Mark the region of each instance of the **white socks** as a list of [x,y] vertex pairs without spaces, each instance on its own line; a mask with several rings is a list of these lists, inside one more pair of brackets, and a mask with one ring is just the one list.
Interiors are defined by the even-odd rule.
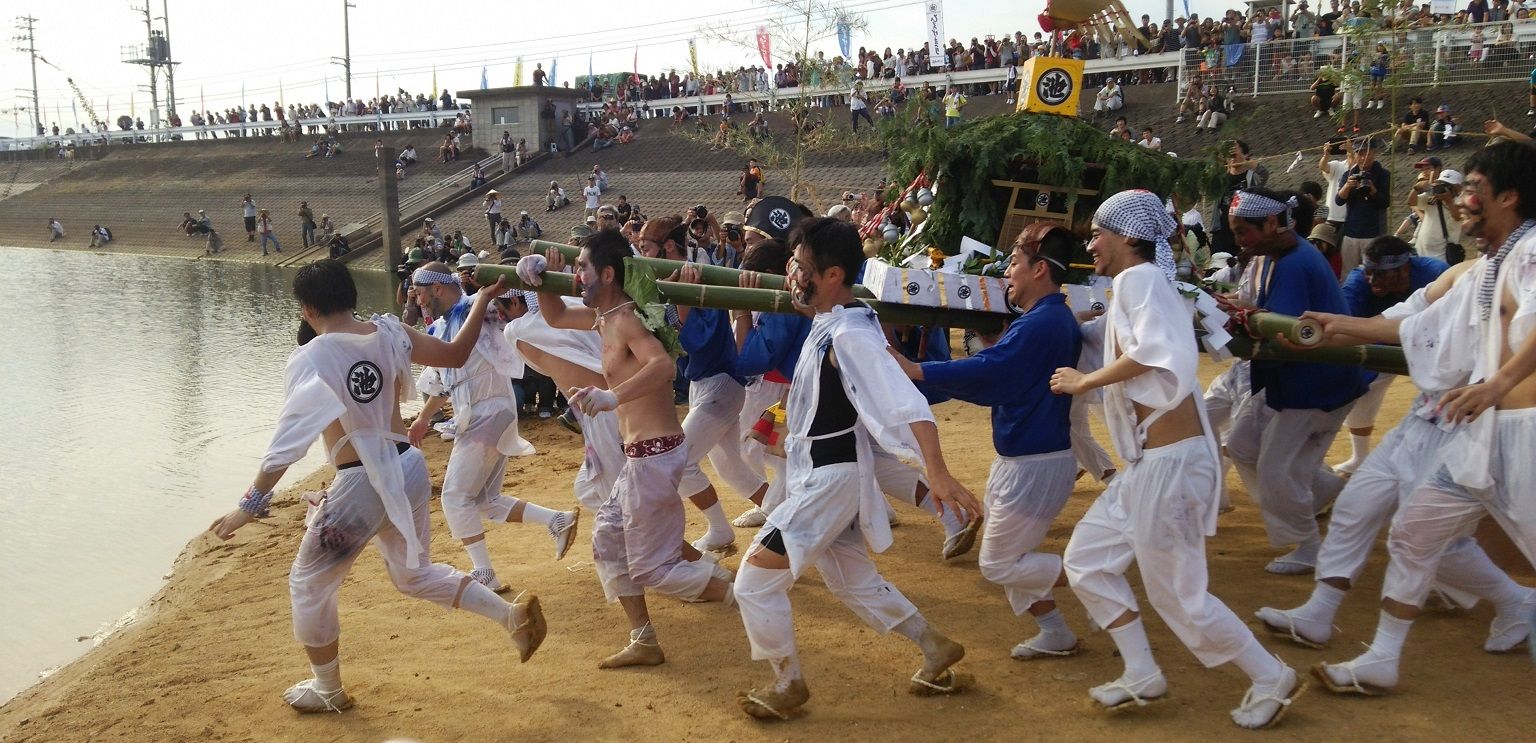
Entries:
[[1268,573],[1284,575],[1303,575],[1314,571],[1320,546],[1320,539],[1314,539],[1310,541],[1298,544],[1290,553],[1274,559],[1265,568]]
[[[524,509],[522,515],[522,522],[543,525],[548,525],[558,512],[526,501],[521,501],[524,505]],[[514,502],[514,509],[516,505]]]
[[1324,664],[1321,669],[1336,690],[1344,690],[1372,694],[1394,687],[1398,681],[1398,669],[1401,652],[1412,624],[1410,620],[1397,619],[1382,611],[1375,637],[1367,652],[1352,660],[1341,664]]
[[470,557],[474,568],[478,570],[489,570],[493,568],[489,555],[487,542],[484,538],[476,542],[464,545],[466,550]]
[[1121,678],[1131,681],[1139,680],[1154,675],[1160,675],[1160,670],[1153,657],[1142,620],[1139,617],[1129,623],[1108,631],[1122,657],[1125,667],[1125,672]]
[[[1250,679],[1255,687],[1271,686],[1283,677],[1286,665],[1275,656],[1267,651],[1258,640],[1254,638],[1247,646],[1233,661]],[[1283,692],[1288,690],[1278,690]]]
[[1073,654],[1078,642],[1077,638],[1067,625],[1059,610],[1054,608],[1045,614],[1033,617],[1041,630],[1037,635],[1014,647],[1011,654],[1015,659],[1028,660],[1033,658]]
[[1277,722],[1294,697],[1292,692],[1300,687],[1294,670],[1266,650],[1255,638],[1233,662],[1250,677],[1252,684],[1244,696],[1238,708],[1231,711],[1231,717],[1238,726],[1248,729],[1256,729],[1270,726]]
[[1119,679],[1090,689],[1088,695],[1103,707],[1114,708],[1133,703],[1140,705],[1167,694],[1167,682],[1153,658],[1142,620],[1138,617],[1128,624],[1108,630],[1125,664],[1125,670]]
[[1382,658],[1399,659],[1413,621],[1393,617],[1383,611],[1380,615],[1377,631],[1374,639],[1367,654]]
[[489,588],[474,580],[470,580],[460,595],[458,604],[459,608],[487,618],[500,624],[505,624],[506,619],[513,609],[513,605],[500,597]]
[[1368,434],[1364,435],[1354,434],[1350,435],[1352,453],[1351,460],[1359,464],[1363,463],[1371,451],[1372,447],[1372,435]]
[[702,511],[708,522],[708,530],[706,537],[713,543],[722,539],[727,542],[734,540],[734,530],[723,510],[722,504],[718,501]]
[[316,691],[326,695],[343,690],[338,657],[328,663],[321,665],[310,664],[315,681],[312,688]]

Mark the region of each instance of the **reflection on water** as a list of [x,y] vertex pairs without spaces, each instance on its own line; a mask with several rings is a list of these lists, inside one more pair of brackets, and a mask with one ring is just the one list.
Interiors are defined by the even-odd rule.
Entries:
[[[0,701],[35,682],[40,671],[69,661],[92,646],[76,639],[94,634],[144,601],[156,590],[185,542],[232,506],[254,476],[282,401],[282,369],[294,343],[298,309],[290,294],[291,271],[260,265],[1,248],[13,314],[0,350],[0,377],[8,385],[6,433],[0,446],[0,564],[5,566],[0,592]],[[384,272],[355,271],[362,307],[394,312]],[[293,474],[309,471],[321,462],[318,446]]]

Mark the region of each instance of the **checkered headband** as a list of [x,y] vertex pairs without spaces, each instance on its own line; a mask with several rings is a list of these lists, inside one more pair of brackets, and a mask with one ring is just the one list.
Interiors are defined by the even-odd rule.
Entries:
[[1177,224],[1165,209],[1163,200],[1150,191],[1138,189],[1116,193],[1103,201],[1094,215],[1093,224],[1129,238],[1151,241],[1156,245],[1155,262],[1171,282],[1176,273],[1172,249],[1167,241],[1177,228]]
[[1257,193],[1239,190],[1232,197],[1229,208],[1229,215],[1244,218],[1262,218],[1274,215],[1280,215],[1280,225],[1290,226],[1290,210],[1298,205],[1297,199],[1293,196],[1285,203]]

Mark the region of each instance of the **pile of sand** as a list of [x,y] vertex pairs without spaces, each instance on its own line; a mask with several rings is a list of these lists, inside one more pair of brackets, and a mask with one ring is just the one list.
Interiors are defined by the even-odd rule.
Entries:
[[[938,558],[942,532],[928,515],[904,508],[894,547],[878,559],[883,571],[939,626],[969,648],[962,668],[976,677],[976,688],[953,698],[917,699],[905,691],[919,654],[904,638],[876,636],[829,595],[813,570],[793,594],[804,667],[814,696],[800,719],[772,725],[748,720],[734,705],[735,692],[767,678],[767,665],[752,662],[735,610],[655,599],[651,610],[669,662],[657,668],[598,671],[595,664],[627,641],[622,612],[604,602],[591,568],[586,534],[563,562],[553,563],[549,535],[538,526],[492,526],[488,538],[502,580],[540,594],[550,626],[547,642],[531,662],[519,666],[500,629],[471,614],[445,611],[394,592],[373,549],[365,551],[341,595],[343,674],[357,707],[343,714],[299,716],[284,705],[279,693],[309,672],[290,630],[286,574],[301,533],[303,512],[290,493],[271,520],[249,526],[228,544],[200,534],[188,545],[166,587],[149,603],[144,619],[0,709],[0,740],[382,740],[399,735],[424,740],[582,740],[642,737],[653,740],[872,739],[933,741],[1136,736],[1141,739],[1184,739],[1238,736],[1227,715],[1247,685],[1235,668],[1204,670],[1155,617],[1148,620],[1151,640],[1173,688],[1167,702],[1130,713],[1107,714],[1090,709],[1085,690],[1121,672],[1108,636],[1093,631],[1069,589],[1056,594],[1069,622],[1084,638],[1085,653],[1074,658],[1019,662],[1008,651],[1034,628],[1011,614],[999,588],[980,578],[973,554],[946,564]],[[1460,738],[1527,740],[1536,726],[1531,659],[1523,653],[1495,657],[1481,652],[1492,610],[1481,605],[1470,612],[1429,612],[1414,628],[1398,693],[1383,699],[1340,698],[1313,687],[1274,735],[1287,739],[1437,739],[1456,729]],[[1273,555],[1255,509],[1232,476],[1233,512],[1223,516],[1219,535],[1208,544],[1212,590],[1246,619],[1264,604],[1294,605],[1306,597],[1311,579],[1271,576],[1261,569]],[[553,507],[572,508],[571,481],[581,459],[580,439],[549,422],[534,421],[523,430],[540,454],[511,461],[506,491]],[[1307,650],[1265,637],[1269,647],[1295,667],[1354,657],[1373,632],[1384,557],[1379,549],[1337,620],[1340,628],[1328,650]],[[955,402],[936,407],[951,470],[980,494],[992,455],[986,410]],[[1058,553],[1100,487],[1084,477],[1044,547]],[[435,512],[433,548],[437,558],[467,568],[468,560]],[[1399,382],[1381,412],[1382,432],[1407,410],[1409,386]],[[435,441],[426,448],[435,483],[440,483],[448,445]],[[289,493],[318,488],[330,478],[328,470],[291,488]],[[690,535],[702,533],[701,519],[690,509]],[[727,494],[727,512],[740,512],[743,502]],[[1329,461],[1348,455],[1341,440]]]

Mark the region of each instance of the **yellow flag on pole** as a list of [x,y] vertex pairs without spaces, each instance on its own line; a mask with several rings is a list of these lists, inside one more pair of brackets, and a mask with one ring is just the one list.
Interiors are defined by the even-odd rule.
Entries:
[[523,86],[523,58],[520,54],[516,59],[514,71],[514,86]]

